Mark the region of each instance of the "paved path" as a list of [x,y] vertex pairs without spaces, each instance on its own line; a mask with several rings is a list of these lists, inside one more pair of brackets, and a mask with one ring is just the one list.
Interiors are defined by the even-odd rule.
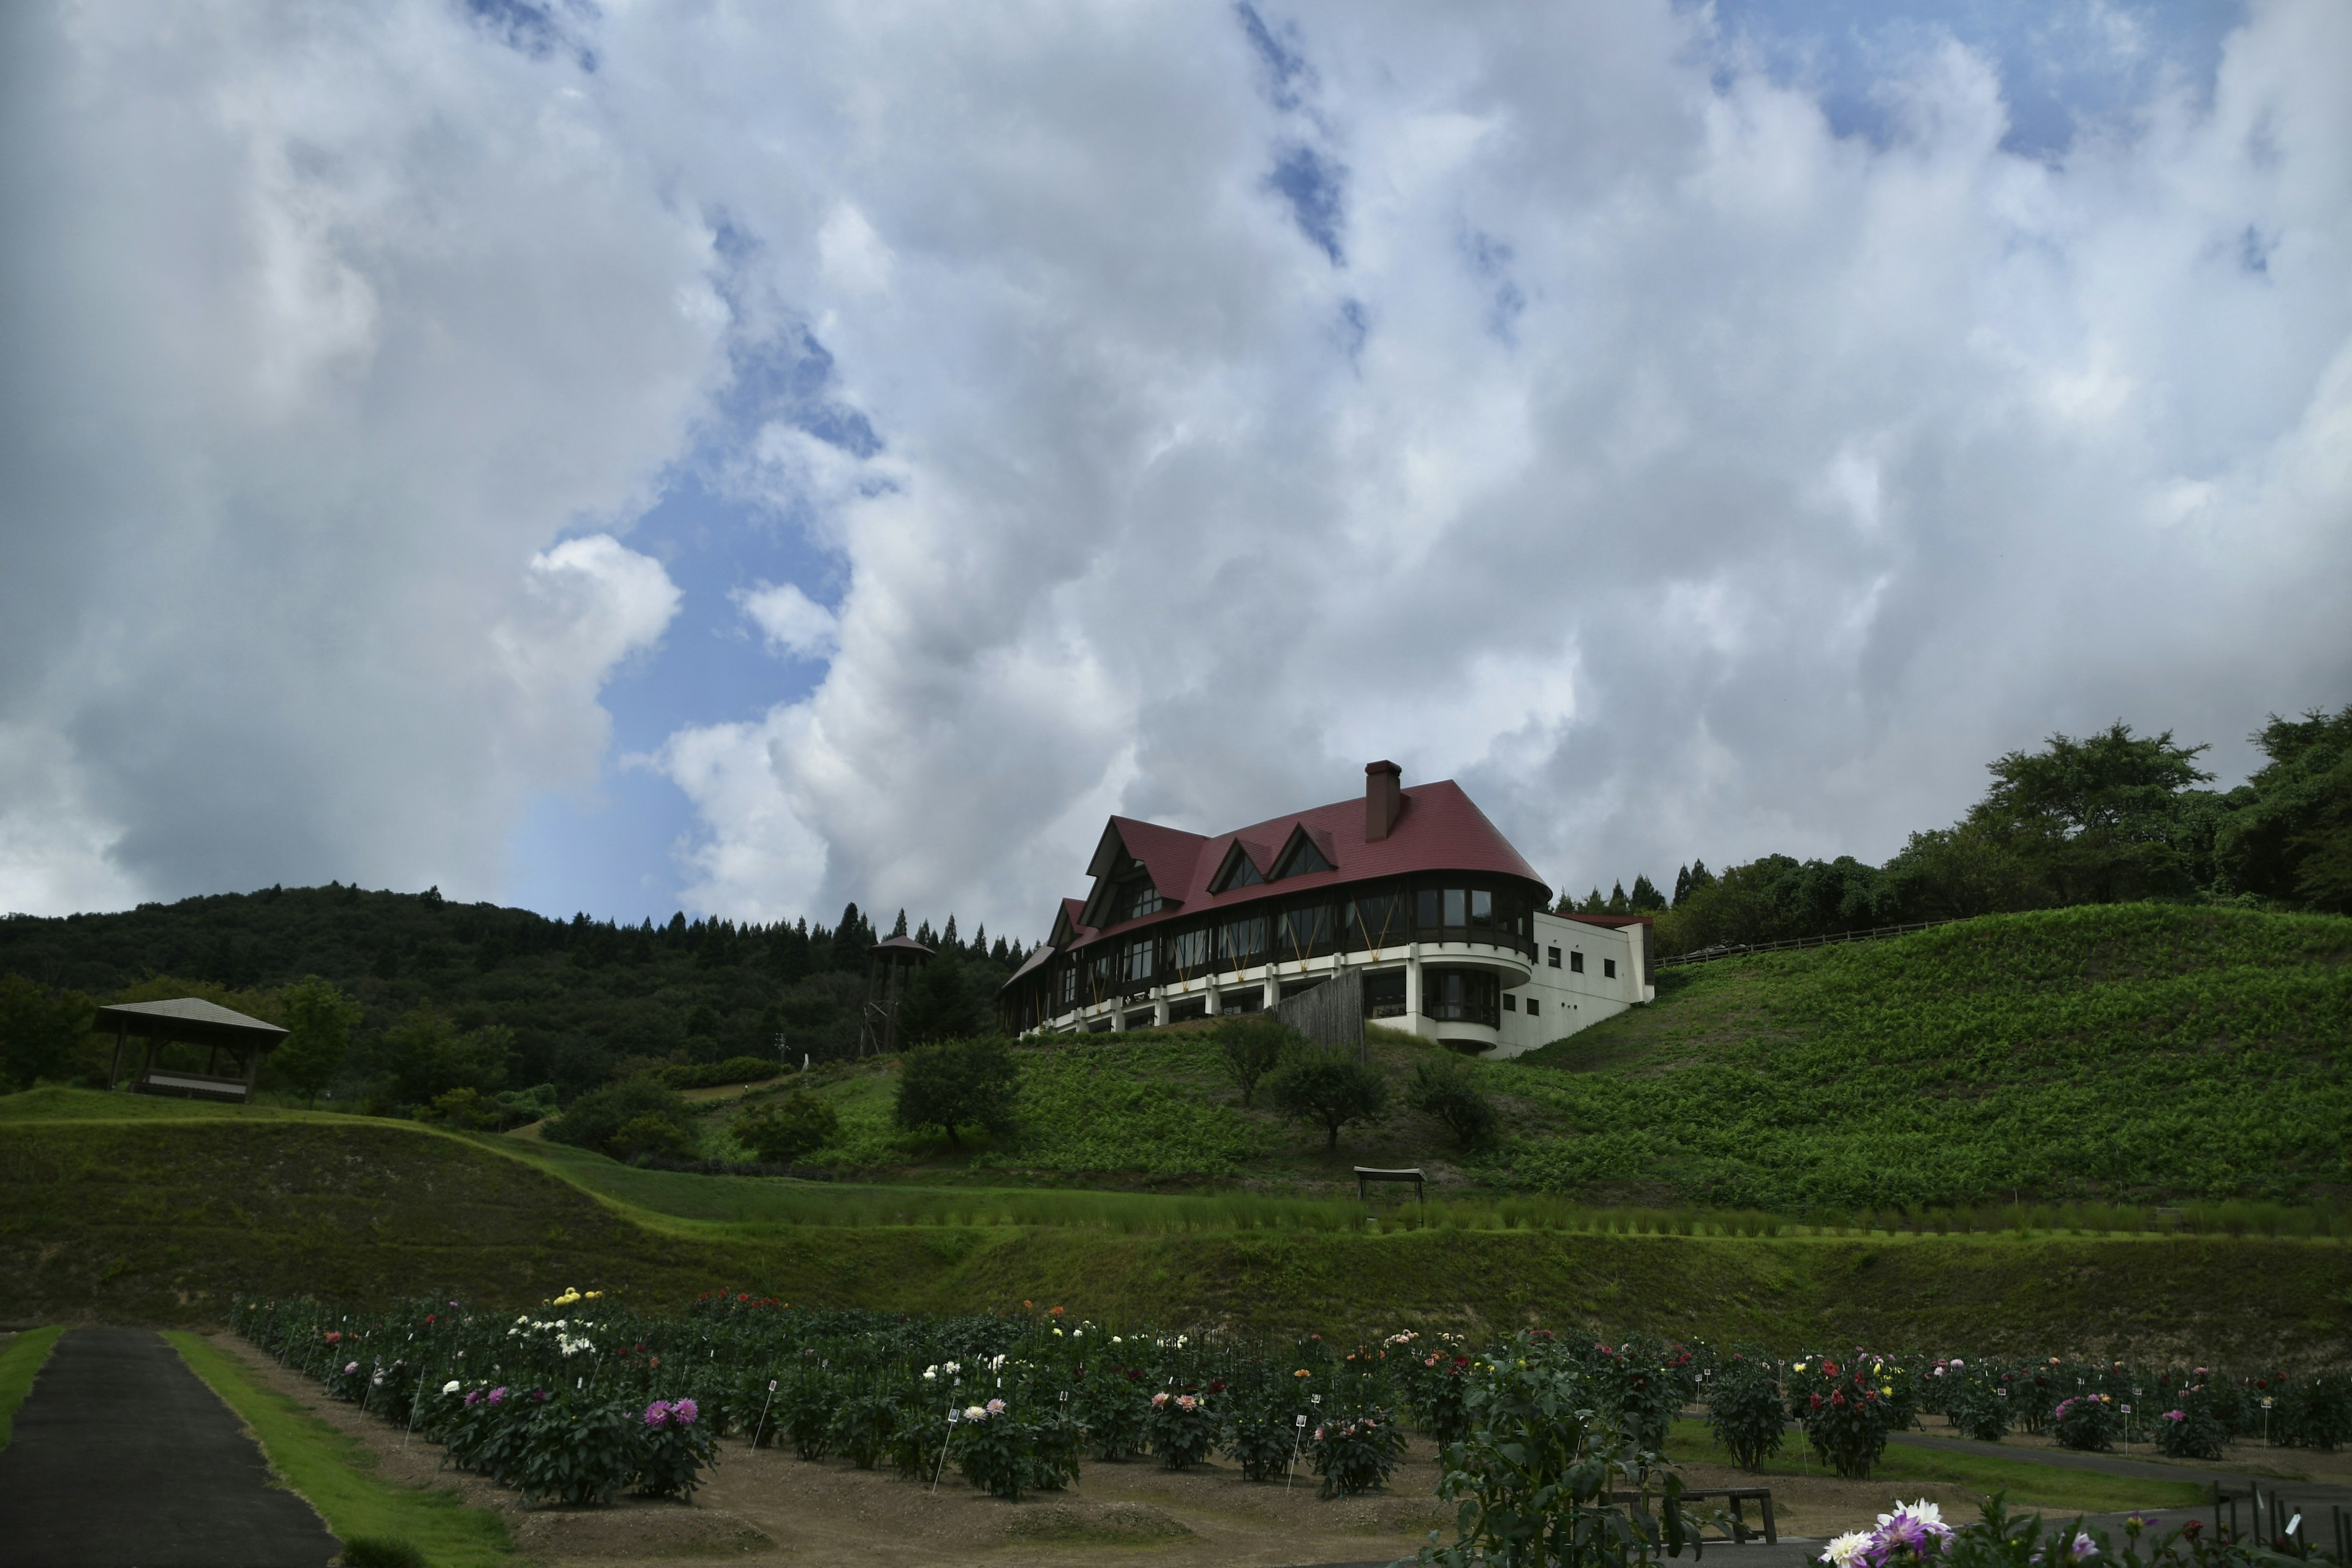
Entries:
[[322,1568],[339,1552],[338,1543],[305,1500],[271,1484],[262,1454],[234,1415],[156,1332],[81,1328],[62,1336],[14,1421],[13,1441],[0,1455],[0,1568]]

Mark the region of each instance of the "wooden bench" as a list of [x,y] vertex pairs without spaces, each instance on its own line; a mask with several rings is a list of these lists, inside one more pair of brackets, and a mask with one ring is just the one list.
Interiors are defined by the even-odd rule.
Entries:
[[[1777,1531],[1770,1489],[1763,1487],[1704,1489],[1686,1489],[1680,1494],[1679,1508],[1695,1534],[1700,1528],[1692,1505],[1712,1500],[1727,1501],[1731,1521],[1728,1542],[1743,1544],[1759,1534],[1765,1544],[1777,1544]],[[1760,1504],[1761,1531],[1747,1523],[1743,1507],[1751,1500]],[[1612,1502],[1626,1503],[1637,1501],[1639,1494],[1622,1492],[1612,1494]]]

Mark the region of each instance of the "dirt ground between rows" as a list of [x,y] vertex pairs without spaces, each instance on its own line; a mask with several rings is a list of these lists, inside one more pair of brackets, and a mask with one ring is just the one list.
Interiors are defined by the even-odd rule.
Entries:
[[[1303,1469],[1293,1487],[1248,1483],[1227,1463],[1175,1474],[1144,1461],[1086,1465],[1076,1487],[1009,1505],[947,1478],[936,1490],[836,1461],[812,1463],[731,1440],[692,1506],[625,1499],[609,1509],[525,1508],[511,1492],[442,1465],[439,1447],[359,1413],[236,1336],[220,1332],[213,1341],[252,1368],[262,1381],[368,1445],[388,1479],[457,1488],[467,1502],[505,1515],[525,1556],[555,1566],[850,1563],[894,1568],[980,1562],[1013,1568],[1115,1561],[1167,1568],[1274,1568],[1279,1565],[1386,1562],[1412,1555],[1453,1513],[1433,1496],[1438,1475],[1433,1445],[1417,1439],[1385,1496],[1324,1501]],[[1924,1496],[1967,1518],[1978,1500],[1961,1487],[1847,1480],[1821,1476],[1770,1479],[1780,1533],[1817,1539],[1868,1521],[1896,1499]],[[1678,1466],[1688,1488],[1752,1485],[1757,1479],[1724,1466]]]

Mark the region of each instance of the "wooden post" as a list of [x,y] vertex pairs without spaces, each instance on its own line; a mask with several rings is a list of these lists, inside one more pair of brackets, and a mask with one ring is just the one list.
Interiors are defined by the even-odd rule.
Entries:
[[245,1049],[246,1063],[245,1079],[245,1102],[251,1104],[257,1082],[257,1071],[264,1053],[257,1046],[247,1046]]
[[127,1046],[127,1022],[118,1020],[117,1042],[110,1069],[109,1092],[113,1091],[118,1085],[123,1055]]

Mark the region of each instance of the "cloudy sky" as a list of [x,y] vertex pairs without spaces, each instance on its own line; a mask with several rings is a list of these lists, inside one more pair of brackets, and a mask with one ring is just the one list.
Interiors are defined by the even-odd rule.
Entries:
[[1774,850],[1880,859],[1976,797],[1991,755],[2117,719],[2203,741],[2231,780],[2264,713],[2352,701],[2352,15],[2341,0],[1797,0],[1464,5],[493,0],[332,5],[20,0],[0,16],[0,910],[54,912],[328,879],[610,915],[833,916],[845,900],[1037,938],[1114,809],[1207,831],[1357,793],[1367,760],[1460,779],[1541,870],[1576,887]]

